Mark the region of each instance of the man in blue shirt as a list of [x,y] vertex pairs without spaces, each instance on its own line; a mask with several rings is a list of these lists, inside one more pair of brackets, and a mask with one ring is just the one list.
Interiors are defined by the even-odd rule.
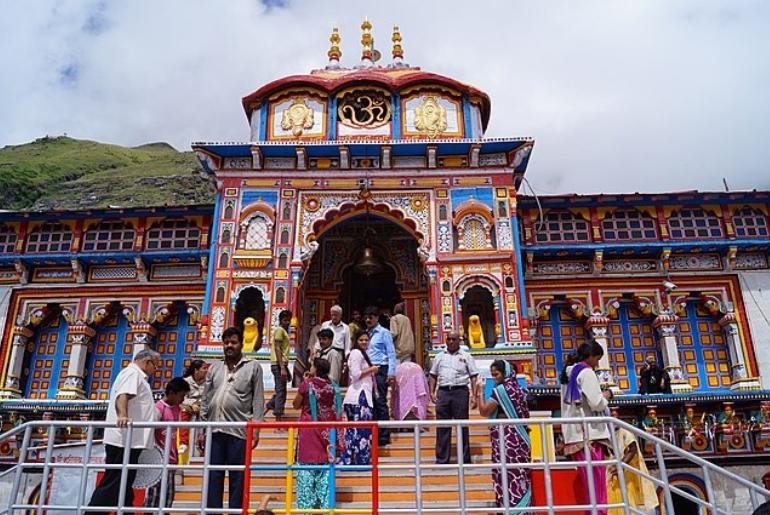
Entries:
[[[367,354],[372,364],[380,367],[375,376],[376,386],[376,395],[374,401],[374,414],[376,420],[389,420],[389,412],[387,401],[388,387],[395,383],[396,358],[395,349],[390,331],[378,324],[379,311],[376,307],[370,306],[365,309],[365,321],[370,340],[367,350]],[[390,444],[390,433],[388,429],[381,428],[379,432],[378,445],[383,446]]]

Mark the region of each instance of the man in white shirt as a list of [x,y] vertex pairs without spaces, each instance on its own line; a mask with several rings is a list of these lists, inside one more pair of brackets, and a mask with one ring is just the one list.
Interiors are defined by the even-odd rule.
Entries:
[[322,328],[326,328],[331,329],[334,334],[332,345],[334,349],[341,353],[343,358],[349,354],[351,342],[351,338],[348,325],[342,321],[343,310],[338,304],[331,307],[330,312],[331,320],[326,321],[322,324]]
[[[130,442],[127,441],[127,428],[129,423],[155,421],[157,417],[150,381],[160,361],[160,355],[155,351],[147,349],[138,352],[131,363],[118,374],[111,388],[106,421],[117,427],[108,427],[104,430],[105,464],[122,464],[125,445],[129,446],[129,464],[136,464],[142,450],[152,447],[154,428],[133,428]],[[89,506],[117,506],[119,501],[121,476],[124,471],[120,468],[106,470],[101,481],[92,494]],[[126,470],[127,478],[124,497],[124,506],[129,507],[133,504],[133,483],[137,469]],[[105,511],[87,511],[88,515],[106,515],[110,510]]]
[[[446,350],[440,353],[435,357],[430,371],[429,384],[429,389],[431,397],[436,406],[436,419],[444,419],[467,420],[469,416],[469,400],[471,409],[476,409],[476,396],[478,372],[474,359],[469,353],[460,349],[460,341],[459,334],[455,331],[451,331],[446,338]],[[436,464],[448,464],[450,459],[451,427],[437,427]],[[471,459],[469,433],[468,428],[464,426],[462,430],[463,446],[463,463],[470,463]],[[469,394],[469,384],[471,389]]]

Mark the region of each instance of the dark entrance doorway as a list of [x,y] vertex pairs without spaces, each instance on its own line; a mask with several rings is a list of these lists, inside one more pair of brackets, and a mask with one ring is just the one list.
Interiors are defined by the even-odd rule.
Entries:
[[486,288],[479,285],[474,285],[465,292],[461,305],[464,331],[467,343],[469,339],[470,316],[476,315],[482,328],[485,347],[493,347],[496,342],[496,332],[495,327],[497,322],[492,293]]
[[317,239],[318,246],[302,279],[300,297],[302,333],[306,339],[313,327],[329,319],[329,308],[338,303],[343,309],[343,320],[349,323],[352,310],[361,310],[370,305],[376,306],[384,312],[391,313],[396,303],[404,301],[406,306],[406,314],[411,320],[419,354],[421,341],[430,341],[430,326],[423,327],[422,320],[430,317],[428,310],[428,282],[418,254],[418,242],[414,235],[398,224],[382,216],[370,212],[353,216],[323,232]]
[[701,511],[696,503],[682,496],[672,492],[672,501],[675,515],[700,515]]
[[396,274],[391,264],[383,264],[382,271],[374,274],[364,274],[356,270],[354,262],[343,271],[343,286],[340,298],[340,302],[345,312],[350,313],[354,310],[362,311],[368,306],[372,305],[384,310],[391,312],[393,308],[402,298],[396,280]]
[[243,329],[245,318],[252,318],[256,320],[258,333],[256,341],[255,350],[258,350],[261,346],[264,334],[265,312],[265,304],[262,292],[257,287],[245,287],[239,294],[236,302],[235,315],[235,325]]

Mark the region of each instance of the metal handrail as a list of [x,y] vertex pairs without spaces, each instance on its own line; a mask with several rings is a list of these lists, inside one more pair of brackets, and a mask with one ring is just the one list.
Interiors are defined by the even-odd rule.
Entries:
[[[376,428],[411,428],[415,439],[414,463],[378,463],[376,470],[414,470],[417,508],[381,508],[378,513],[439,513],[448,509],[423,506],[422,477],[427,469],[433,470],[452,469],[458,472],[461,513],[489,512],[490,508],[467,506],[463,474],[473,470],[500,469],[503,483],[508,481],[507,471],[515,468],[544,471],[546,506],[520,508],[508,507],[499,509],[508,513],[522,513],[532,511],[554,513],[572,510],[587,510],[594,513],[610,508],[621,508],[626,513],[645,513],[626,504],[599,504],[589,487],[590,500],[588,504],[569,506],[553,506],[554,486],[551,481],[551,471],[577,467],[587,467],[589,484],[594,478],[590,472],[595,467],[616,466],[623,500],[627,500],[624,475],[635,474],[663,489],[663,500],[667,513],[673,513],[672,493],[679,495],[705,509],[712,515],[729,514],[717,505],[713,483],[715,475],[747,488],[752,507],[770,498],[770,490],[623,421],[610,417],[554,418],[473,420],[378,421]],[[49,509],[70,509],[80,514],[85,512],[86,479],[90,470],[160,468],[163,474],[160,497],[164,500],[168,489],[166,477],[168,471],[183,470],[200,470],[203,474],[203,494],[199,513],[240,513],[240,510],[212,510],[205,507],[205,496],[209,486],[207,471],[243,470],[243,466],[225,465],[210,465],[211,436],[215,429],[246,428],[247,423],[169,422],[132,422],[125,433],[124,444],[129,441],[133,430],[143,428],[166,428],[166,442],[164,463],[159,465],[129,465],[128,452],[124,452],[123,463],[114,465],[89,463],[96,428],[114,427],[105,421],[73,421],[56,420],[27,422],[0,435],[0,442],[23,434],[18,462],[0,474],[0,478],[13,474],[14,480],[6,511],[0,510],[0,514],[26,509],[40,514]],[[438,465],[422,463],[420,457],[422,429],[451,426],[457,430],[457,456],[463,456],[461,429],[497,425],[501,436],[505,426],[536,426],[540,428],[543,460],[515,464],[506,462],[505,452],[501,452],[501,463],[477,463]],[[550,426],[568,424],[582,425],[585,432],[588,424],[608,424],[614,458],[595,461],[587,451],[584,461],[559,462],[550,460],[546,430]],[[58,428],[86,428],[86,450],[84,463],[52,463],[49,457],[54,448],[53,437],[49,438],[44,447],[31,447],[33,428],[46,427],[50,436]],[[206,452],[203,464],[171,465],[167,463],[171,436],[173,428],[196,428],[204,430]],[[652,445],[660,477],[642,472],[621,460],[623,450],[619,448],[615,433],[618,428],[628,430],[638,441]],[[81,485],[75,505],[62,506],[47,504],[46,493],[50,488],[49,471],[78,467],[81,471]],[[664,452],[701,469],[708,499],[702,499],[681,488],[669,484]],[[27,504],[17,502],[22,476],[28,469],[43,470],[39,503]],[[137,512],[171,513],[190,512],[189,508],[134,508],[122,506],[122,497],[119,506],[100,507],[99,511],[113,511],[119,514]],[[270,427],[300,427],[306,424],[302,422],[271,423],[263,424]],[[321,513],[316,510],[276,509],[277,513]],[[353,422],[332,422],[329,427],[350,427],[362,424]],[[32,449],[43,450],[36,460],[30,461],[29,453]],[[127,474],[121,474],[121,490],[127,489]],[[288,470],[282,465],[270,465],[270,469]],[[345,508],[337,508],[335,512],[344,513]],[[501,449],[505,449],[502,439],[498,443]],[[503,495],[507,498],[508,489],[504,488]]]

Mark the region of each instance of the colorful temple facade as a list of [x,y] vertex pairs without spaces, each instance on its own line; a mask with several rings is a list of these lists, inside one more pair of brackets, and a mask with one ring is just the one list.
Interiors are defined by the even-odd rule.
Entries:
[[[419,360],[425,362],[443,346],[447,332],[458,329],[483,369],[497,357],[516,361],[541,409],[558,409],[558,375],[565,358],[582,342],[594,339],[608,350],[598,372],[602,382],[616,392],[617,413],[690,450],[719,457],[770,455],[770,351],[769,192],[527,196],[519,193],[535,141],[529,138],[483,138],[491,113],[489,96],[472,86],[405,64],[397,29],[393,35],[392,64],[377,65],[368,24],[364,24],[362,61],[353,68],[341,67],[338,33],[333,33],[327,68],[270,82],[242,99],[250,133],[247,143],[197,142],[192,147],[216,189],[215,205],[55,212],[0,212],[0,361],[2,365],[0,413],[5,424],[28,417],[98,417],[103,411],[111,380],[139,347],[152,346],[164,356],[153,387],[180,373],[192,357],[220,357],[222,330],[250,318],[247,345],[252,356],[268,365],[270,332],[283,308],[294,312],[293,344],[306,345],[311,328],[327,318],[330,306],[338,302],[348,314],[372,304],[389,311],[402,300],[414,325]],[[639,368],[647,356],[654,356],[671,374],[673,395],[637,396]]]

